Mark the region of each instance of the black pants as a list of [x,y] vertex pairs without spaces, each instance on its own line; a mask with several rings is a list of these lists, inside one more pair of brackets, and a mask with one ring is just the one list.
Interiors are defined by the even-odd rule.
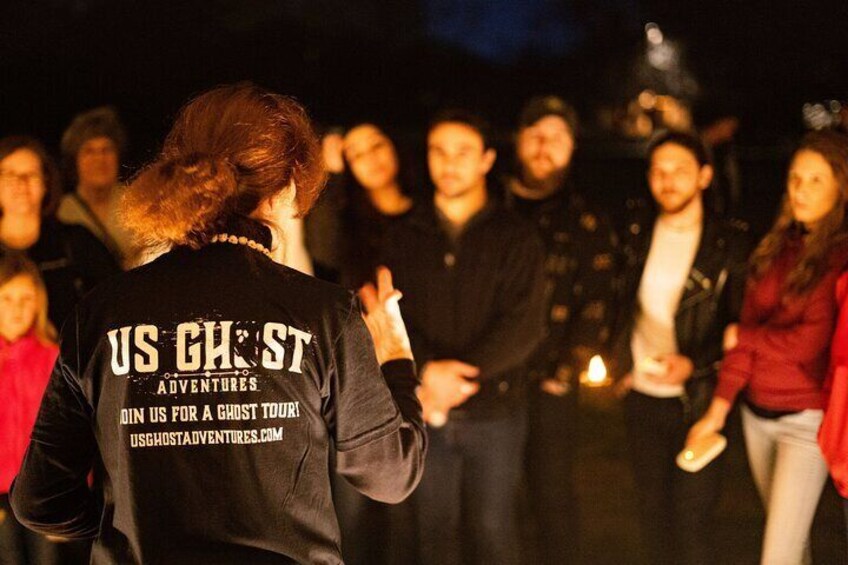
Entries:
[[533,521],[533,543],[537,551],[536,562],[546,565],[579,563],[579,508],[575,485],[575,471],[578,449],[578,398],[576,389],[562,396],[554,396],[533,387],[530,394],[529,428],[527,450],[527,482],[529,501],[528,505]]
[[518,499],[523,473],[523,458],[527,430],[526,413],[522,410],[510,416],[491,420],[452,419],[442,428],[430,429],[428,458],[422,481],[413,496],[418,518],[419,558],[424,565],[456,565],[460,564],[517,565],[522,560],[518,522]]
[[846,524],[846,531],[848,531],[848,498],[844,498],[843,501],[843,506],[845,514]]
[[689,426],[684,420],[683,403],[677,398],[655,398],[632,391],[625,400],[626,426],[643,538],[651,564],[703,564],[714,563],[714,514],[720,493],[722,456],[697,473],[689,473],[679,469],[675,463],[676,455],[683,449]]

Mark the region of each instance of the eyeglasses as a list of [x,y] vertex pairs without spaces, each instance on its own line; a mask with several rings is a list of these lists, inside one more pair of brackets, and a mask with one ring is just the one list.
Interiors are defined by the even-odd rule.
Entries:
[[35,183],[40,183],[44,181],[44,176],[40,173],[27,173],[19,174],[7,171],[0,171],[0,184],[5,185],[13,185],[19,183],[23,183],[29,186]]

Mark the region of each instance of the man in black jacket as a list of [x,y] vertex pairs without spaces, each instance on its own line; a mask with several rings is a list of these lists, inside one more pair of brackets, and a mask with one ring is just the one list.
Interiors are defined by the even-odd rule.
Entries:
[[488,197],[485,177],[496,157],[489,146],[485,126],[478,118],[462,112],[444,113],[433,121],[428,134],[428,162],[435,189],[433,205],[422,205],[411,217],[393,228],[388,234],[384,258],[404,296],[404,310],[416,359],[421,365],[422,384],[419,394],[426,418],[433,428],[426,470],[415,496],[419,521],[420,556],[424,563],[519,563],[520,553],[516,508],[526,430],[525,409],[519,378],[524,373],[523,362],[540,340],[544,325],[544,299],[541,246],[532,227]]
[[546,338],[531,358],[529,365],[530,387],[528,391],[530,407],[527,462],[529,505],[534,517],[534,541],[540,563],[573,563],[579,560],[578,502],[573,481],[578,445],[578,394],[580,373],[586,370],[591,356],[600,352],[609,336],[609,317],[614,285],[614,233],[607,219],[593,211],[574,189],[570,173],[578,118],[572,107],[555,96],[532,98],[521,112],[516,142],[519,175],[507,181],[506,204],[536,225],[546,247],[545,271],[548,287],[548,321]]
[[746,259],[751,246],[743,224],[721,219],[704,207],[702,193],[710,184],[713,174],[708,152],[700,138],[688,133],[664,133],[654,139],[649,147],[648,181],[656,206],[656,213],[630,204],[630,220],[622,237],[622,249],[626,263],[622,278],[621,306],[613,342],[620,390],[628,393],[624,401],[627,432],[644,536],[651,563],[712,564],[713,512],[719,496],[720,465],[715,462],[695,474],[677,469],[674,456],[683,449],[688,429],[706,410],[715,386],[717,367],[722,357],[724,327],[736,321],[740,310],[746,272]]

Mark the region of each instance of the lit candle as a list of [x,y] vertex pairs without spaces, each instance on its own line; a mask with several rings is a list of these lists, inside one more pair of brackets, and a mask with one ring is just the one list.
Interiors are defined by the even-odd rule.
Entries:
[[595,355],[590,360],[587,371],[581,372],[580,379],[581,384],[590,387],[601,387],[611,385],[611,380],[608,376],[608,372],[600,355]]

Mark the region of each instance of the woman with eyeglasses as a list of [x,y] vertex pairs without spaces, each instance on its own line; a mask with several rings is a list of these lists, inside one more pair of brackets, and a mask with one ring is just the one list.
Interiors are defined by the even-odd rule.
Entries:
[[22,252],[37,265],[46,285],[49,299],[49,316],[55,327],[60,327],[82,296],[100,282],[119,271],[118,266],[104,246],[84,228],[60,223],[54,216],[61,192],[60,178],[56,166],[41,143],[31,137],[13,136],[0,139],[0,255],[17,252]]

